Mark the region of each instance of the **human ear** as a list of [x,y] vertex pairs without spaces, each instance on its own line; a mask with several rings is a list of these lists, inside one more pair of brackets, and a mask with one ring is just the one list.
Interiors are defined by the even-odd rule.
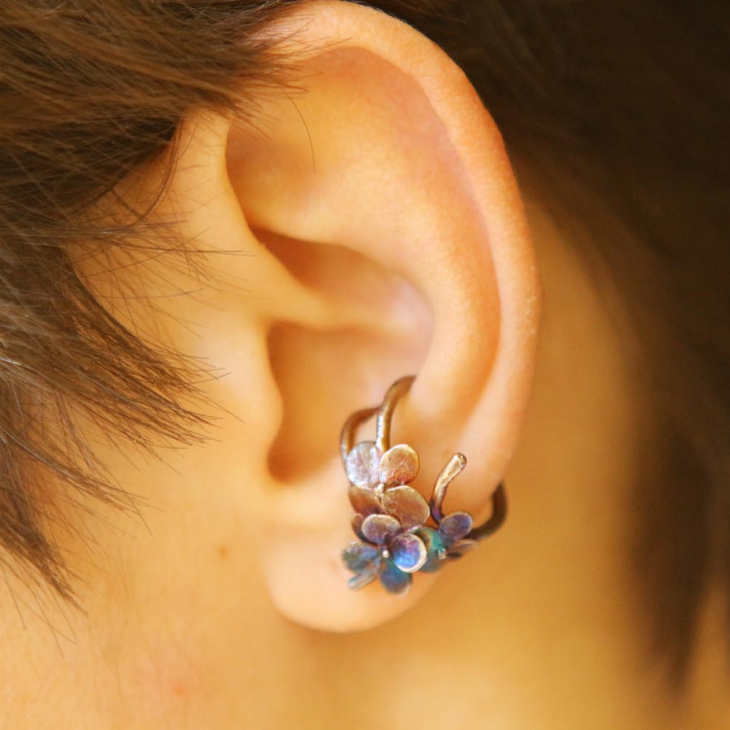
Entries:
[[[170,183],[169,199],[176,199],[176,210],[195,199],[185,224],[206,249],[244,248],[254,256],[220,263],[223,275],[236,269],[246,281],[246,298],[229,299],[210,326],[210,341],[225,341],[227,384],[232,393],[255,392],[241,416],[250,426],[250,438],[239,453],[256,480],[240,484],[261,528],[247,534],[275,607],[289,619],[320,629],[340,631],[371,627],[402,612],[421,598],[438,576],[416,574],[411,592],[394,598],[376,584],[351,592],[340,552],[354,537],[349,523],[352,513],[338,449],[340,428],[352,411],[379,403],[389,383],[408,373],[417,377],[393,419],[393,443],[409,443],[421,456],[421,472],[413,485],[428,497],[438,474],[453,452],[466,454],[469,466],[452,486],[446,508],[470,511],[478,522],[489,516],[492,495],[503,476],[519,433],[532,378],[540,297],[532,251],[518,189],[497,128],[464,74],[438,47],[406,25],[378,11],[345,2],[306,3],[270,30],[288,37],[297,61],[296,88],[269,92],[262,100],[254,127],[209,114],[189,117]],[[234,356],[232,342],[247,343]],[[468,557],[457,568],[468,575]]]

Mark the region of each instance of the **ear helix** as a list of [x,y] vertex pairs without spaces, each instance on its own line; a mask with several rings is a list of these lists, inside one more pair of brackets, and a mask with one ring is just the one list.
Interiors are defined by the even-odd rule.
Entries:
[[[342,552],[343,563],[354,575],[349,581],[350,588],[361,589],[377,579],[390,594],[403,595],[409,590],[416,572],[433,573],[477,547],[480,541],[494,533],[504,522],[507,511],[506,494],[501,483],[493,493],[493,514],[482,526],[474,527],[472,515],[462,511],[443,514],[443,503],[450,484],[465,468],[467,461],[463,454],[454,454],[438,476],[429,502],[410,485],[419,472],[419,457],[415,450],[406,444],[390,445],[391,423],[395,406],[411,387],[416,376],[406,376],[393,383],[387,391],[381,405],[357,411],[347,419],[341,433],[340,449],[343,464],[350,484],[349,497],[355,512],[351,525],[360,542],[351,542]],[[354,443],[359,426],[376,415],[376,440]]]

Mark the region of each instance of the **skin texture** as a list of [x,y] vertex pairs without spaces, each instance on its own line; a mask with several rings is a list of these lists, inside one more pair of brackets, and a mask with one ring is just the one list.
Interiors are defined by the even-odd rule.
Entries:
[[[426,39],[377,12],[338,3],[312,3],[283,30],[298,28],[302,92],[269,95],[255,129],[193,112],[182,130],[169,188],[157,212],[205,252],[194,269],[176,253],[131,263],[120,251],[82,259],[79,268],[114,315],[151,340],[193,356],[203,365],[201,410],[216,418],[199,447],[160,450],[159,461],[113,442],[88,423],[91,441],[117,481],[139,497],[137,513],[67,510],[72,530],[58,533],[78,580],[81,614],[11,581],[2,594],[2,724],[14,728],[374,728],[410,726],[415,715],[425,728],[726,728],[728,704],[707,690],[722,678],[710,600],[690,692],[673,698],[664,683],[664,666],[652,657],[628,552],[626,503],[653,433],[627,359],[628,330],[611,291],[586,270],[561,226],[528,196],[522,200],[495,127],[461,73]],[[504,477],[512,509],[507,526],[473,555],[434,578],[419,575],[409,596],[395,600],[374,587],[350,593],[337,553],[351,538],[346,490],[337,449],[339,427],[352,410],[376,403],[391,380],[410,371],[419,377],[395,416],[394,435],[419,449],[424,494],[451,452],[464,451],[470,464],[453,486],[446,507],[486,516],[492,489]],[[162,175],[162,164],[125,183],[125,192],[144,199]]]

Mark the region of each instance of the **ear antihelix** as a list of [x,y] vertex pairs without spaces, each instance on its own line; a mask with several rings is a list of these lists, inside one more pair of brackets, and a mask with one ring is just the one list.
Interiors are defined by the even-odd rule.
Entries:
[[[350,484],[349,495],[355,514],[351,523],[359,541],[350,543],[342,552],[343,563],[354,576],[348,581],[351,588],[358,590],[378,580],[390,594],[403,595],[410,589],[415,572],[434,573],[450,562],[460,559],[501,526],[506,518],[507,505],[504,487],[501,483],[492,495],[493,509],[491,517],[477,528],[470,513],[459,511],[444,515],[443,504],[450,484],[467,466],[464,454],[454,454],[438,476],[429,502],[410,484],[418,475],[419,461],[416,451],[405,443],[390,447],[392,416],[397,403],[410,389],[416,376],[405,376],[393,383],[387,391],[380,406],[356,411],[346,422],[342,430],[340,448],[344,468]],[[376,415],[376,440],[355,443],[358,427]]]

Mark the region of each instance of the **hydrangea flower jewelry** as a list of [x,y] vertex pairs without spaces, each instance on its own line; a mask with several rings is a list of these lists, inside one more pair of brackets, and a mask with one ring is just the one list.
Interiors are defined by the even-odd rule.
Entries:
[[[344,564],[354,575],[349,581],[350,588],[359,589],[378,579],[388,592],[399,595],[406,594],[412,583],[412,574],[416,572],[436,572],[446,563],[458,559],[478,545],[479,541],[494,533],[505,521],[507,506],[503,484],[499,485],[494,494],[492,515],[486,523],[475,528],[471,514],[460,511],[444,514],[442,508],[449,485],[466,466],[466,457],[460,453],[452,456],[436,480],[430,502],[409,485],[419,472],[419,458],[414,449],[404,443],[390,447],[390,434],[393,411],[399,399],[410,389],[416,376],[406,376],[396,381],[388,390],[380,406],[364,409],[353,413],[342,428],[340,448],[343,464],[350,484],[349,497],[355,512],[352,523],[353,529],[361,542],[351,542],[342,553]],[[376,441],[361,441],[355,445],[356,432],[360,425],[376,415]]]

